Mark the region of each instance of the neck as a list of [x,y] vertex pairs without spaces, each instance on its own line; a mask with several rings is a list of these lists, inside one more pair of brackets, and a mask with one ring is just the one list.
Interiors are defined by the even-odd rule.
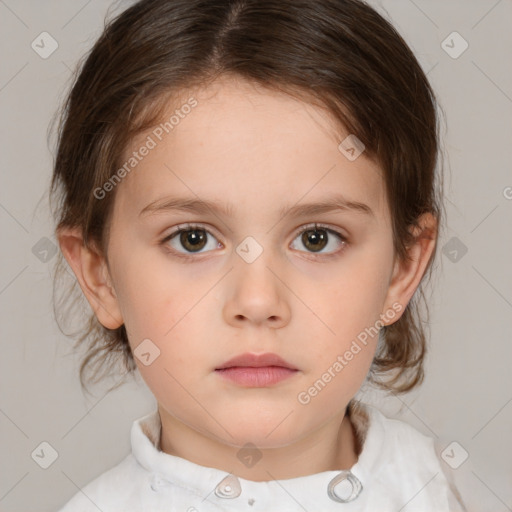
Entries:
[[[319,429],[306,437],[285,446],[273,448],[246,450],[248,465],[244,464],[244,457],[239,453],[242,447],[235,447],[206,436],[182,423],[159,407],[159,411],[162,422],[160,441],[160,448],[163,452],[183,458],[202,466],[217,468],[247,480],[260,481],[279,480],[300,477],[325,471],[349,469],[357,462],[359,450],[353,424],[345,411],[334,417]],[[252,456],[260,457],[256,463],[250,464]]]

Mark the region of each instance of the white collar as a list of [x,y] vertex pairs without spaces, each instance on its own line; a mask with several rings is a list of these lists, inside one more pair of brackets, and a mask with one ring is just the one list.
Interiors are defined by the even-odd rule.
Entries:
[[[362,449],[357,461],[350,469],[350,473],[355,479],[354,485],[347,481],[347,472],[333,470],[305,476],[282,480],[273,480],[261,482],[242,479],[219,469],[199,465],[183,458],[162,452],[159,448],[161,422],[158,410],[134,421],[131,431],[132,453],[139,464],[157,477],[157,485],[173,485],[208,500],[210,498],[224,498],[228,501],[239,496],[246,498],[250,503],[256,497],[259,506],[254,508],[263,510],[276,504],[276,498],[294,499],[309,511],[333,505],[333,501],[338,501],[332,494],[345,498],[358,486],[357,480],[363,488],[357,493],[352,493],[352,499],[358,502],[356,494],[365,493],[365,489],[371,488],[370,483],[382,467],[381,460],[388,460],[389,456],[386,452],[390,444],[385,441],[384,415],[377,409],[367,404],[352,400],[349,406],[349,413]],[[330,482],[331,497],[328,492]]]

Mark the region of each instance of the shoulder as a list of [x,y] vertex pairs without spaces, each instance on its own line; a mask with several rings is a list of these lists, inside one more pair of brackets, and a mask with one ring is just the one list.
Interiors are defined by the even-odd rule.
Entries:
[[395,418],[391,418],[383,414],[379,409],[372,407],[370,410],[371,417],[374,427],[378,425],[382,430],[384,434],[386,442],[391,444],[394,448],[395,456],[400,456],[407,465],[414,465],[421,461],[422,465],[428,464],[437,467],[438,460],[435,453],[433,438],[421,432],[407,422]]
[[120,463],[104,472],[78,491],[58,512],[96,512],[100,511],[105,512],[129,512],[133,510],[140,510],[139,496],[141,488],[147,486],[147,472],[140,467],[132,454],[128,454]]
[[358,436],[362,441],[362,449],[356,466],[366,481],[372,495],[386,496],[392,506],[401,507],[410,504],[403,510],[461,512],[465,510],[452,481],[447,476],[447,471],[437,452],[437,446],[433,438],[423,433],[404,421],[388,417],[375,407],[360,402],[351,416]]
[[[359,452],[365,452],[361,455],[367,455],[368,450],[372,451],[380,445],[385,445],[387,455],[391,453],[391,445],[394,458],[404,456],[408,464],[413,463],[419,454],[427,455],[427,459],[431,461],[434,450],[433,438],[422,433],[412,426],[404,421],[386,416],[376,407],[359,401],[350,403],[349,415],[355,431],[359,446]],[[415,448],[411,454],[411,447]]]

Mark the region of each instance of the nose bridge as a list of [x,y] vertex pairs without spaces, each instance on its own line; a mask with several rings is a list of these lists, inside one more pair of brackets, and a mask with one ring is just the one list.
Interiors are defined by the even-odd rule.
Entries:
[[270,243],[271,237],[267,237],[262,241],[263,236],[258,237],[258,241],[254,236],[247,236],[235,247],[234,262],[235,283],[248,285],[256,291],[270,293],[268,292],[278,293],[278,281],[275,275],[278,271],[279,263],[279,258],[277,248],[273,248]]
[[[244,319],[251,322],[260,323],[268,320],[272,321],[274,325],[287,323],[290,312],[285,288],[280,279],[280,258],[277,249],[262,244],[254,236],[247,236],[236,246],[233,256],[233,271],[230,278],[230,285],[225,304],[225,311],[227,322],[237,322]],[[265,237],[265,244],[269,244],[270,237]]]

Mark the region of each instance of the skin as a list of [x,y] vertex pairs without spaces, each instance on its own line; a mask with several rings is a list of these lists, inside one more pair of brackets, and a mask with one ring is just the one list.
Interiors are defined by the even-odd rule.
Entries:
[[[377,344],[377,335],[306,405],[297,400],[298,393],[308,390],[349,347],[357,335],[383,318],[387,324],[397,321],[420,282],[435,245],[435,219],[428,213],[421,218],[416,243],[409,250],[412,261],[405,264],[394,256],[390,213],[379,166],[364,155],[351,162],[337,149],[342,139],[327,111],[288,96],[231,78],[221,80],[193,93],[199,104],[117,186],[108,249],[108,263],[98,250],[84,247],[80,232],[73,228],[58,232],[60,247],[97,317],[104,326],[113,329],[125,323],[132,351],[146,338],[159,348],[160,354],[148,367],[135,357],[141,375],[156,398],[162,421],[161,450],[254,481],[291,478],[336,469],[348,469],[358,460],[352,425],[344,411],[366,378]],[[248,388],[224,380],[214,369],[231,358],[246,352],[277,354],[300,370],[288,379],[268,387]],[[231,214],[170,211],[138,216],[148,203],[172,195],[232,204]],[[281,215],[279,209],[324,200],[335,193],[370,206],[373,216],[349,209],[304,216]],[[207,244],[187,260],[177,254],[188,254],[177,238],[163,246],[159,241],[189,221],[209,231]],[[329,243],[319,255],[303,244],[298,229],[319,222],[347,237],[345,245],[328,231]],[[253,237],[264,250],[256,260],[248,264],[235,250],[247,236]],[[256,445],[263,458],[249,469],[236,455],[248,441]],[[150,130],[125,150],[127,157],[142,144]],[[402,306],[400,313],[393,310],[393,304]]]

